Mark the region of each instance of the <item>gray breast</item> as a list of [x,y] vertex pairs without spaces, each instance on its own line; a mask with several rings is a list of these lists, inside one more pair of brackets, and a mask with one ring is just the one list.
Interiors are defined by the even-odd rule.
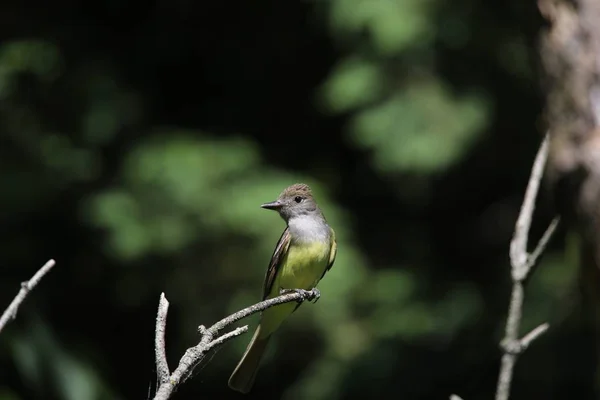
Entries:
[[322,217],[311,215],[304,215],[289,219],[288,224],[293,242],[294,241],[306,242],[323,241],[329,241],[330,237],[330,228]]

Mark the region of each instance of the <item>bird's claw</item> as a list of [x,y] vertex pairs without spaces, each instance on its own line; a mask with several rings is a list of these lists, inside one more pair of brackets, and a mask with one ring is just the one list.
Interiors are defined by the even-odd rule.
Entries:
[[313,303],[313,304],[317,302],[320,298],[321,294],[319,289],[315,288],[310,289],[312,290],[304,291],[304,293],[305,299]]
[[307,299],[313,303],[314,304],[319,300],[321,295],[320,291],[316,288],[314,288],[309,291],[309,295]]
[[304,301],[305,300],[313,302],[313,304],[317,302],[320,297],[320,291],[316,288],[314,288],[310,290],[298,289],[281,289],[280,291],[280,295],[288,294],[293,293],[297,293],[301,294],[302,298],[300,301]]

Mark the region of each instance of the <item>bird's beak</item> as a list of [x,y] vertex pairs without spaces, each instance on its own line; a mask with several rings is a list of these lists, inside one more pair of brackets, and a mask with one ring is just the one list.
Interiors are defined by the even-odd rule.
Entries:
[[262,204],[261,207],[265,209],[273,210],[277,210],[283,206],[282,202],[281,202],[278,200],[271,202]]

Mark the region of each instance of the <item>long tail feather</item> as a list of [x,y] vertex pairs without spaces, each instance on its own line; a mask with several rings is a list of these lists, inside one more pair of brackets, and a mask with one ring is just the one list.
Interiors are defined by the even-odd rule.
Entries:
[[261,328],[259,324],[256,330],[253,337],[248,346],[242,358],[236,367],[229,379],[228,384],[230,388],[242,393],[247,393],[252,389],[261,360],[267,345],[269,341],[270,335],[266,337],[260,337],[260,332]]

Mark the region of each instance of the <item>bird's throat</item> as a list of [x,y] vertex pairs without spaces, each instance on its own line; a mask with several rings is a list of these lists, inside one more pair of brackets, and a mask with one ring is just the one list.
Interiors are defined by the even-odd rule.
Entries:
[[295,217],[290,219],[288,222],[288,226],[290,231],[292,242],[302,242],[306,243],[315,242],[329,242],[330,238],[330,228],[322,216],[315,214],[309,214]]

